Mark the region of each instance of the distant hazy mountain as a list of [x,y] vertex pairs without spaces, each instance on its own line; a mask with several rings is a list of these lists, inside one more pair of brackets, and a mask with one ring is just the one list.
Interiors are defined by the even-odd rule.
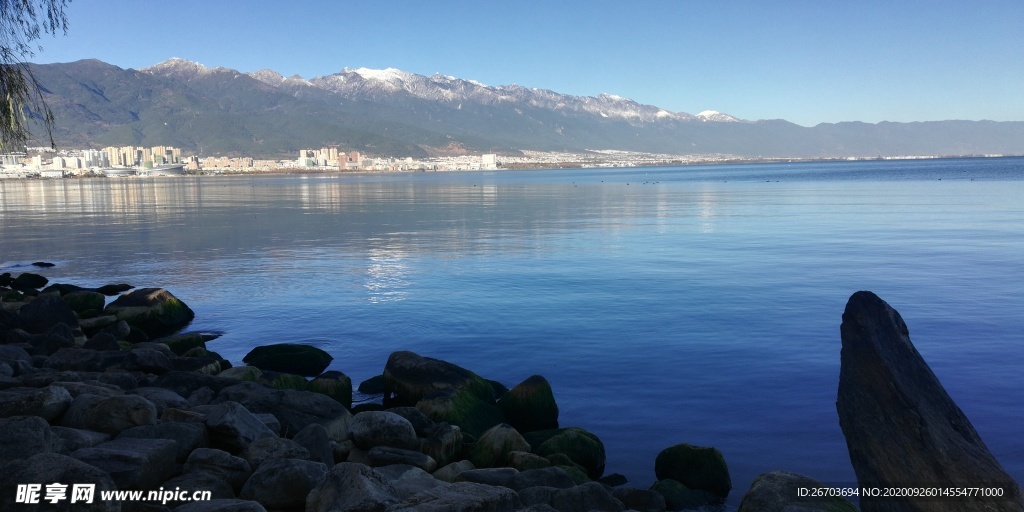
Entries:
[[424,76],[396,70],[346,69],[336,74],[309,79],[286,77],[270,69],[247,74],[224,68],[213,69],[182,59],[172,59],[142,70],[124,69],[95,60],[32,66],[57,120],[57,143],[72,147],[119,145],[173,145],[205,154],[289,155],[301,148],[335,145],[372,154],[407,156],[469,152],[514,152],[520,150],[556,150],[615,149],[677,154],[722,153],[751,157],[825,157],[915,155],[1024,154],[1024,122],[952,121],[914,123],[842,123],[803,127],[781,120],[744,121],[710,109],[696,115],[669,111],[610,94],[584,97],[513,85],[492,86],[444,75]]

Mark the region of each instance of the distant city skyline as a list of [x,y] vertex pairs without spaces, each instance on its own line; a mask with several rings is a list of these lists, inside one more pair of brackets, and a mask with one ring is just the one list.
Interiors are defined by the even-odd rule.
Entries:
[[43,37],[33,62],[48,63],[94,58],[125,68],[144,68],[175,57],[246,72],[268,69],[309,78],[337,73],[344,68],[394,68],[425,75],[439,73],[496,85],[516,84],[583,96],[611,93],[676,112],[720,111],[744,119],[785,119],[808,127],[822,122],[970,120],[1024,121],[1024,34],[1024,2],[1009,0],[982,2],[929,1],[885,2],[653,2],[572,1],[556,2],[351,2],[310,0],[285,4],[263,0],[210,2],[194,0],[76,0],[68,6],[68,36]]

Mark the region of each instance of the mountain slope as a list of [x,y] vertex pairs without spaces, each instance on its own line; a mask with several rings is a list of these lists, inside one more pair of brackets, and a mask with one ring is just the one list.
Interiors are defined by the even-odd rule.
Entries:
[[298,149],[333,145],[379,155],[407,156],[467,152],[515,152],[519,150],[559,150],[614,149],[676,154],[721,153],[752,157],[830,157],[895,155],[1024,154],[1024,123],[951,121],[923,123],[842,123],[803,127],[780,120],[748,122],[713,110],[694,115],[669,111],[610,94],[587,98],[519,86],[493,86],[442,75],[424,76],[396,70],[346,69],[338,73],[311,79],[283,76],[270,69],[247,74],[224,68],[210,68],[182,59],[173,59],[141,70],[124,69],[95,60],[32,66],[57,119],[56,141],[63,146],[80,147],[114,145],[173,145],[201,154],[243,154],[261,157],[290,156]]

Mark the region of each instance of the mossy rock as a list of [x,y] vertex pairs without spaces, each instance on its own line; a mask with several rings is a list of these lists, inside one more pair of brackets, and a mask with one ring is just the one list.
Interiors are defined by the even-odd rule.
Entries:
[[548,456],[547,459],[553,465],[563,467],[567,466],[576,468],[576,469],[584,474],[586,474],[585,468],[574,461],[567,455],[563,453],[555,453]]
[[339,371],[329,371],[318,376],[309,382],[308,391],[320,393],[328,396],[332,398],[348,409],[352,408],[352,385],[350,377]]
[[591,480],[583,470],[577,465],[558,465],[554,467],[558,467],[564,470],[576,485],[581,485],[591,481]]
[[244,381],[258,381],[262,375],[262,371],[255,367],[249,366],[241,366],[224,370],[217,376]]
[[724,498],[728,495],[731,489],[731,478],[724,458],[720,451],[712,447],[702,447],[683,443],[662,450],[658,455],[655,462],[655,472],[658,480],[671,479],[681,483],[690,489],[703,490]]
[[270,384],[272,388],[283,390],[293,390],[304,391],[308,390],[309,381],[303,376],[285,373],[277,373],[274,377]]
[[498,401],[498,405],[502,410],[510,424],[521,432],[557,429],[559,411],[550,385],[544,377],[535,374],[515,386]]
[[211,354],[205,347],[201,346],[197,346],[190,349],[185,352],[181,357],[205,357]]
[[827,497],[799,496],[797,489],[802,488],[807,489],[823,487],[821,483],[811,478],[793,473],[781,471],[773,471],[759,475],[754,479],[748,492],[744,495],[737,511],[742,512],[781,511],[791,507],[826,512],[857,512],[856,507],[849,501],[841,497],[835,496]]
[[534,452],[552,461],[553,464],[558,464],[551,459],[552,455],[561,453],[567,456],[574,462],[584,468],[589,478],[594,479],[600,478],[603,474],[606,462],[606,453],[603,444],[597,436],[577,427],[533,432],[523,435],[534,448]]
[[507,465],[520,471],[525,471],[533,469],[540,469],[552,466],[552,463],[547,459],[533,453],[522,451],[512,451],[507,454]]
[[268,370],[306,376],[316,376],[324,371],[333,359],[331,355],[321,349],[310,345],[300,344],[283,343],[262,346],[254,348],[243,358],[243,362],[266,371]]
[[73,310],[81,316],[86,312],[91,310],[100,311],[104,308],[106,297],[98,292],[81,290],[68,293],[62,295],[63,298]]
[[662,495],[665,499],[668,510],[690,510],[721,502],[721,498],[711,493],[701,490],[691,489],[679,482],[671,479],[663,479],[654,484],[651,489]]
[[514,451],[529,452],[531,448],[529,444],[518,431],[508,424],[502,423],[492,427],[483,433],[474,445],[469,460],[478,468],[486,468],[503,467],[507,465],[509,453]]
[[152,337],[171,334],[186,326],[194,317],[194,312],[183,302],[164,289],[158,288],[144,288],[131,291],[122,295],[108,305],[104,310],[106,314],[115,314],[119,320],[125,320],[130,326],[137,327]]
[[422,356],[409,351],[400,351],[390,354],[383,373],[385,384],[384,406],[390,407],[414,405],[427,396],[439,392],[457,392],[461,394],[467,393],[484,402],[494,404],[494,389],[490,382],[468,370],[446,361]]
[[198,347],[205,348],[205,343],[201,334],[197,333],[189,333],[157,340],[158,342],[167,346],[176,355],[183,356],[191,350]]
[[21,292],[14,290],[10,290],[3,293],[2,302],[19,302],[23,300],[24,296]]
[[481,400],[469,390],[436,392],[417,402],[416,407],[428,417],[437,422],[444,422],[458,426],[466,434],[478,439],[485,431],[494,426],[505,422],[505,418],[498,407],[492,404]]

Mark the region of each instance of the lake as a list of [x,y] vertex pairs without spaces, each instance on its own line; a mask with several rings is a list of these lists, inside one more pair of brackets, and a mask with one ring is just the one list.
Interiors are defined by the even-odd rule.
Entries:
[[624,473],[635,487],[654,483],[653,461],[661,449],[683,442],[721,449],[734,479],[729,504],[734,508],[757,474],[779,468],[833,483],[855,483],[835,407],[840,361],[839,323],[848,297],[858,290],[872,290],[902,314],[915,345],[1005,468],[1021,483],[1024,478],[1024,222],[1024,158],[903,161],[798,163],[610,169],[20,181],[0,181],[0,263],[6,268],[44,259],[58,266],[38,271],[52,280],[90,286],[118,282],[167,288],[193,308],[198,316],[188,330],[224,333],[209,347],[237,364],[254,345],[282,342],[314,343],[336,357],[330,368],[346,372],[357,383],[381,372],[389,353],[402,349],[453,362],[510,387],[536,373],[545,376],[553,386],[563,426],[580,426],[598,435],[606,445],[609,472]]

